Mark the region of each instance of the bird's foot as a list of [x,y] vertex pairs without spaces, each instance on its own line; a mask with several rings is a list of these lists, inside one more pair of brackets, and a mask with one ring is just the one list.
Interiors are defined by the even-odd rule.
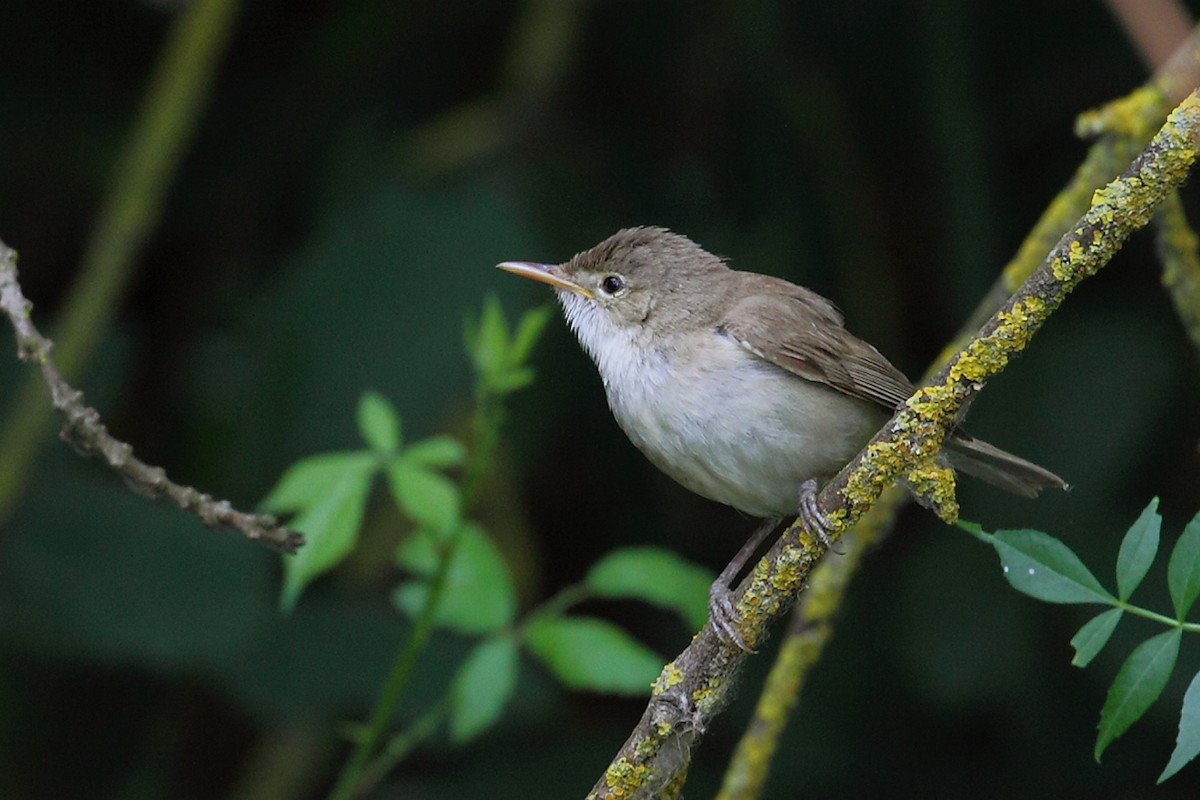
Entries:
[[764,520],[725,568],[710,587],[708,608],[711,622],[714,630],[721,641],[728,646],[737,648],[747,653],[754,653],[754,649],[748,646],[738,630],[739,617],[732,601],[733,593],[731,589],[737,576],[757,550],[779,525],[781,518],[770,518]]
[[708,607],[711,624],[719,639],[726,645],[737,648],[747,653],[757,652],[746,644],[738,629],[739,616],[732,602],[733,593],[725,583],[721,576],[710,586]]
[[817,501],[817,492],[818,486],[815,479],[811,478],[801,484],[799,492],[798,515],[804,529],[822,543],[828,549],[839,554],[844,552],[835,548],[831,536],[834,530],[833,526],[819,508]]

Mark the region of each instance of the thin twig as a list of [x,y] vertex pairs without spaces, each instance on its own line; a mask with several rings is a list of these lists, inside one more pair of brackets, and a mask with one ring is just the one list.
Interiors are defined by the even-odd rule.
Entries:
[[[1046,261],[941,371],[925,384],[849,464],[821,490],[817,501],[822,514],[834,525],[833,541],[862,517],[886,489],[902,479],[924,484],[934,492],[933,505],[944,518],[953,518],[953,475],[936,462],[944,439],[966,404],[1024,348],[1069,292],[1107,263],[1132,232],[1148,223],[1155,207],[1183,181],[1196,159],[1200,133],[1200,97],[1192,93],[1171,113],[1167,122],[1123,176],[1096,192],[1091,208],[1060,241]],[[681,655],[665,667],[655,685],[652,700],[637,727],[593,788],[590,798],[652,797],[663,787],[673,784],[690,760],[690,749],[726,701],[745,653],[722,642],[708,624]],[[827,547],[794,523],[734,594],[740,619],[739,634],[752,647],[764,640],[769,623],[787,611]]]
[[[177,15],[150,79],[139,113],[123,146],[86,247],[79,270],[55,326],[58,366],[68,380],[79,380],[83,368],[100,342],[131,275],[139,252],[157,224],[169,183],[193,134],[234,23],[240,0],[195,0]],[[46,407],[38,379],[31,375],[19,388],[4,419],[0,421],[0,523],[10,511],[28,476],[28,466],[50,430],[52,415]]]
[[82,454],[97,456],[108,466],[123,477],[132,489],[150,498],[168,497],[180,508],[195,513],[206,526],[232,528],[279,551],[293,553],[303,544],[303,536],[278,524],[274,516],[237,511],[229,501],[216,499],[193,488],[175,483],[168,478],[162,468],[149,465],[133,456],[131,445],[114,438],[101,422],[98,411],[85,405],[82,392],[70,387],[51,358],[53,343],[38,332],[31,319],[32,305],[23,295],[18,281],[16,252],[0,242],[0,308],[9,319],[16,334],[18,359],[38,364],[54,406],[63,416],[65,421],[60,436]]

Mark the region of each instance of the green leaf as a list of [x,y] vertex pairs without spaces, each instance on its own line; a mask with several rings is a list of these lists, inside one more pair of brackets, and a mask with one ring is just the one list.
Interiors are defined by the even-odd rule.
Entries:
[[1157,782],[1161,784],[1172,776],[1200,753],[1200,672],[1192,680],[1184,696],[1176,745],[1167,765]]
[[398,450],[400,443],[400,420],[390,402],[377,392],[367,392],[362,395],[357,408],[357,422],[361,437],[375,452],[391,456]]
[[270,513],[293,513],[311,506],[315,498],[328,494],[348,473],[369,473],[375,469],[376,462],[372,454],[360,451],[322,454],[304,459],[293,464],[288,468],[266,498],[260,502],[259,508]]
[[1005,577],[1014,588],[1034,598],[1053,603],[1112,603],[1116,599],[1107,593],[1074,552],[1058,539],[1036,530],[1003,530],[995,532],[993,542],[1001,561]]
[[1087,666],[1109,640],[1121,618],[1123,611],[1119,608],[1114,608],[1101,613],[1085,624],[1070,641],[1076,652],[1071,663],[1075,666],[1082,668]]
[[488,295],[484,303],[478,326],[469,323],[468,345],[477,373],[485,377],[492,375],[504,366],[505,356],[508,345],[507,325],[499,302],[495,295]]
[[632,598],[644,601],[679,613],[688,625],[697,630],[705,624],[708,616],[708,593],[715,576],[707,570],[683,559],[668,550],[651,547],[620,549],[607,555],[593,566],[585,579],[588,586],[599,596],[610,598]]
[[1140,718],[1161,693],[1169,678],[1178,654],[1182,632],[1178,627],[1149,638],[1135,649],[1121,667],[1109,690],[1102,712],[1094,755],[1098,762],[1109,744],[1123,733]]
[[518,323],[509,350],[509,364],[514,365],[520,365],[527,361],[534,346],[540,337],[547,323],[555,313],[555,308],[549,304],[525,312]]
[[436,533],[424,528],[416,528],[401,542],[396,551],[396,563],[411,573],[425,577],[433,575],[436,571],[439,560],[439,544],[445,537],[445,533]]
[[980,524],[959,518],[955,524],[961,529],[969,533],[977,539],[987,544],[993,544],[993,536],[985,531]]
[[453,740],[460,744],[469,741],[492,725],[498,719],[514,691],[518,669],[518,646],[511,636],[503,636],[484,640],[473,649],[457,673],[450,690],[451,702],[450,732]]
[[325,487],[323,493],[311,497],[308,507],[291,521],[291,527],[305,534],[306,544],[294,556],[284,556],[284,582],[281,595],[281,609],[291,611],[305,586],[319,575],[329,570],[345,558],[353,548],[356,541],[371,483],[372,465],[362,468],[345,470],[338,481]]
[[[490,633],[511,625],[516,615],[516,597],[507,565],[489,537],[476,525],[467,522],[458,534],[435,618],[437,626],[469,634]],[[414,618],[418,617],[428,601],[431,586],[427,580],[415,580],[402,585],[393,593],[393,601],[400,610]]]
[[1200,593],[1200,512],[1187,525],[1175,546],[1168,563],[1168,585],[1177,617],[1180,621],[1184,620]]
[[466,458],[466,449],[459,441],[450,436],[440,435],[421,440],[405,448],[404,453],[405,459],[416,465],[437,468],[446,468],[460,465]]
[[406,515],[419,525],[440,532],[452,529],[460,521],[461,507],[460,493],[456,485],[444,476],[410,460],[405,453],[387,467],[388,482],[393,498]]
[[526,367],[521,368],[509,368],[492,373],[486,378],[486,385],[492,393],[501,395],[511,393],[532,384],[536,377],[533,369]]
[[531,621],[524,630],[525,640],[530,650],[563,683],[572,688],[619,694],[646,695],[665,663],[661,657],[638,642],[617,626],[599,619],[574,617],[540,617]]
[[1124,601],[1129,598],[1143,579],[1153,561],[1159,546],[1162,517],[1157,511],[1158,498],[1153,498],[1137,519],[1129,528],[1121,544],[1117,561],[1116,572],[1119,598]]

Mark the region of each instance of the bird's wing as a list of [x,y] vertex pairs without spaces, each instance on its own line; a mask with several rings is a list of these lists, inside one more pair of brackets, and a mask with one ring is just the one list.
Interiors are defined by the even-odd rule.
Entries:
[[801,378],[826,384],[848,395],[868,400],[890,409],[903,404],[914,390],[906,377],[872,346],[855,337],[843,328],[841,315],[833,305],[816,293],[783,281],[772,282],[767,291],[750,294],[737,302],[718,325],[718,331],[731,337],[751,353]]

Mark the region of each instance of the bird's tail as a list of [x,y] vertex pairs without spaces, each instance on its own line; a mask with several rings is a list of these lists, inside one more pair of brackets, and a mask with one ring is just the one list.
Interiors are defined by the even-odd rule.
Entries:
[[1026,497],[1036,497],[1043,488],[1067,489],[1068,485],[1054,473],[1021,458],[959,431],[955,432],[946,442],[947,455],[952,466],[963,472],[1009,492]]

